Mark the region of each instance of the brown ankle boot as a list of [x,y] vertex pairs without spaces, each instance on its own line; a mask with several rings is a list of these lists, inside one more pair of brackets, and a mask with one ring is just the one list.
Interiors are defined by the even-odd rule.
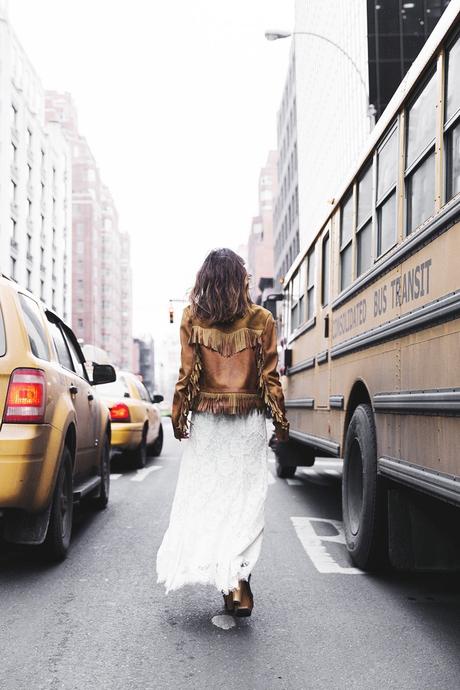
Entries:
[[[233,594],[234,614],[239,617],[247,617],[251,615],[254,604],[254,600],[249,581],[241,580],[239,583],[239,587]],[[236,591],[236,597],[234,596]]]
[[229,591],[229,594],[223,594],[225,609],[225,610],[229,612],[233,612],[234,608],[233,597],[233,593]]

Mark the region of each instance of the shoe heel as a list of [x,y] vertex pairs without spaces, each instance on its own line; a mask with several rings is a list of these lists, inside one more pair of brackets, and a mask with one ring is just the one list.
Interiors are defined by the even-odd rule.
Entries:
[[233,607],[236,608],[240,605],[241,601],[242,591],[240,585],[237,589],[233,590],[232,595]]

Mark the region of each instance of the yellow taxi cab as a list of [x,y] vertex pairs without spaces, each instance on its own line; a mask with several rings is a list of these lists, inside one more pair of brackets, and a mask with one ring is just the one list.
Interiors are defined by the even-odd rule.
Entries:
[[147,389],[137,376],[129,372],[118,370],[116,382],[100,386],[100,394],[109,408],[112,425],[112,435],[111,440],[112,450],[124,453],[136,468],[141,468],[145,467],[148,455],[159,456],[163,445],[163,431],[160,411],[157,403],[163,401],[163,396],[155,395],[151,397]]
[[66,556],[70,544],[74,503],[87,496],[91,496],[98,507],[105,508],[109,499],[110,476],[110,445],[111,429],[108,409],[95,393],[93,386],[115,380],[115,370],[109,365],[93,364],[90,381],[79,344],[70,328],[54,313],[46,309],[29,293],[11,280],[0,275],[0,529],[5,541],[26,544],[43,544],[51,558],[59,560]]

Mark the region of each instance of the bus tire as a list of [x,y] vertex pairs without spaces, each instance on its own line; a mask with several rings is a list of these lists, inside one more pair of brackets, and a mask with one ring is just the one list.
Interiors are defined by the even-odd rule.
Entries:
[[386,537],[387,527],[385,504],[386,493],[377,473],[377,454],[376,433],[373,412],[369,404],[359,404],[352,417],[346,434],[344,460],[342,490],[342,502],[344,529],[347,548],[355,565],[365,571],[378,570],[385,564],[388,550]]
[[276,460],[276,473],[278,477],[283,479],[290,478],[294,477],[297,467],[298,466],[292,465],[285,465],[281,464],[277,458]]

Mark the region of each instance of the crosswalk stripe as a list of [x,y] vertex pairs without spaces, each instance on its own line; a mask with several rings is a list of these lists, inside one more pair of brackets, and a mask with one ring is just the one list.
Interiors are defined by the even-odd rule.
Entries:
[[137,470],[136,474],[129,480],[132,481],[142,482],[148,475],[157,470],[163,469],[162,468],[162,466],[156,465],[155,466],[149,467],[144,468]]

